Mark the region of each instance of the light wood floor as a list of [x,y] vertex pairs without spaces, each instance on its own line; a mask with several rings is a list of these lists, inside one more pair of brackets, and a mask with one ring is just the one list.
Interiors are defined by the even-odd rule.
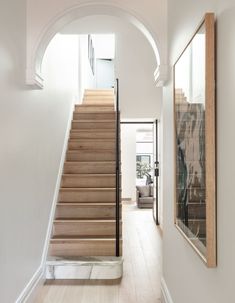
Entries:
[[160,303],[160,283],[162,259],[161,254],[161,235],[152,218],[152,210],[143,210],[137,209],[135,205],[124,204],[123,209],[123,236],[124,274],[122,280],[118,282],[109,281],[105,282],[89,281],[57,281],[48,283],[42,287],[36,299],[35,303],[124,303]]

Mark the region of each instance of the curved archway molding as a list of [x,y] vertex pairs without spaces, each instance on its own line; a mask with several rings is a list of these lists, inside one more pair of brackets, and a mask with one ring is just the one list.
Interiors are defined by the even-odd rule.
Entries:
[[42,65],[44,54],[52,38],[68,24],[77,19],[93,15],[106,15],[118,17],[123,19],[134,25],[146,38],[151,46],[155,55],[156,61],[156,70],[154,74],[155,82],[157,86],[162,86],[165,81],[167,76],[166,65],[161,64],[161,58],[164,56],[163,49],[159,43],[155,33],[151,30],[149,25],[134,13],[112,4],[96,3],[89,3],[77,5],[66,10],[52,19],[46,26],[34,45],[27,45],[27,55],[26,78],[26,84],[38,88],[43,88]]

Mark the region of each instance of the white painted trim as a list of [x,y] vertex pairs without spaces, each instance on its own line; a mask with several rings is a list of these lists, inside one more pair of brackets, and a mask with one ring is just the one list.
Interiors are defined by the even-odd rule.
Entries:
[[58,198],[63,170],[66,154],[69,136],[71,127],[71,123],[74,109],[74,102],[72,102],[68,120],[66,132],[64,140],[64,144],[62,152],[61,157],[58,173],[54,194],[50,215],[49,220],[43,252],[41,260],[41,264],[31,279],[23,290],[18,298],[15,303],[29,303],[34,302],[34,296],[38,287],[44,282],[45,278],[46,264],[49,246],[51,235],[56,206]]
[[39,89],[43,89],[44,85],[44,80],[42,76],[43,75],[41,75],[33,70],[34,69],[27,69],[26,72],[26,84],[36,88]]
[[165,85],[165,83],[168,79],[168,73],[169,69],[168,65],[159,65],[156,69],[154,73],[154,75],[155,83],[157,87],[161,87]]
[[162,297],[161,299],[162,303],[173,303],[173,301],[168,288],[166,283],[163,277],[161,280],[161,293]]
[[34,292],[37,287],[37,286],[43,278],[44,273],[42,265],[42,263],[39,268],[36,271],[31,279],[23,290],[18,298],[15,303],[32,302],[33,302],[32,297]]
[[[34,72],[42,78],[41,73],[41,66],[45,52],[51,40],[64,26],[73,21],[84,17],[96,14],[97,15],[107,15],[120,17],[132,24],[144,35],[149,42],[155,54],[157,66],[162,63],[163,51],[158,38],[155,32],[147,22],[133,10],[127,7],[123,4],[120,6],[102,1],[92,1],[86,2],[75,5],[66,9],[58,15],[52,17],[49,23],[44,28],[34,45],[27,44],[27,70],[29,70],[29,74],[26,78],[26,84],[36,86]],[[28,76],[30,81],[27,81]]]

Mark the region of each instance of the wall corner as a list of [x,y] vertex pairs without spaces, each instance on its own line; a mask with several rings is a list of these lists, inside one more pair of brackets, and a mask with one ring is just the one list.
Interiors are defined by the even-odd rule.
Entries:
[[26,69],[26,85],[27,85],[35,89],[43,89],[44,85],[44,80],[42,76],[43,75],[41,75],[33,70],[34,69]]
[[168,76],[169,66],[167,65],[157,65],[159,66],[155,69],[154,76],[155,84],[157,87],[161,87],[165,85],[166,81],[168,80]]

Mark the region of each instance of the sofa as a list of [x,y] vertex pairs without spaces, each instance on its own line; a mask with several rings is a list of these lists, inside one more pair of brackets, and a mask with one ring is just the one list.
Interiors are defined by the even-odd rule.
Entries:
[[153,208],[154,197],[153,192],[153,184],[149,184],[151,185],[137,186],[136,187],[136,199],[137,207],[140,208]]

